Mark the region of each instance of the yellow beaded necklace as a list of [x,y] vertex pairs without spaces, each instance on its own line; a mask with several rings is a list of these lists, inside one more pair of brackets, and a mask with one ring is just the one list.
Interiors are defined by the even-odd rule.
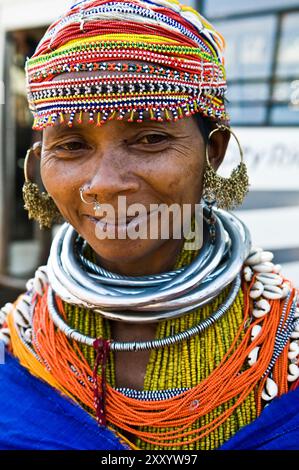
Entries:
[[[144,382],[144,390],[163,390],[176,388],[193,387],[199,383],[211,373],[220,362],[232,343],[243,321],[243,294],[241,288],[237,297],[228,311],[216,324],[209,328],[199,337],[194,337],[186,341],[161,349],[151,351]],[[180,447],[186,450],[209,450],[217,448],[236,433],[240,428],[254,420],[257,414],[254,393],[253,391],[223,424],[199,441]],[[93,337],[102,337],[107,339],[111,337],[110,322],[95,314],[89,310],[64,303],[65,310],[69,324],[77,330]],[[228,295],[229,288],[226,288],[212,303],[196,310],[182,317],[158,323],[156,338],[160,338],[186,330],[209,316],[218,308]],[[197,428],[201,425],[208,424],[223,412],[231,407],[235,400],[230,401],[224,404],[202,418],[200,422],[193,424],[191,430]],[[176,269],[189,264],[197,253],[191,251],[182,250],[175,265]],[[107,368],[107,381],[115,388],[115,371],[114,354],[111,350]],[[94,367],[95,354],[94,349],[85,345],[80,345],[81,350],[91,366]],[[153,450],[163,449],[138,439],[136,444],[140,449]],[[151,429],[151,431],[162,433],[170,429]],[[196,409],[200,404],[194,402],[192,406]]]

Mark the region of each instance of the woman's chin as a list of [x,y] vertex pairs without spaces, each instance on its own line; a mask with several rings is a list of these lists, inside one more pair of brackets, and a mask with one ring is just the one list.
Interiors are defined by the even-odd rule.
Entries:
[[82,234],[83,237],[99,257],[108,262],[115,263],[132,263],[142,259],[148,256],[158,248],[166,240],[136,239],[135,240],[128,238],[106,238],[100,239],[95,236],[95,234]]

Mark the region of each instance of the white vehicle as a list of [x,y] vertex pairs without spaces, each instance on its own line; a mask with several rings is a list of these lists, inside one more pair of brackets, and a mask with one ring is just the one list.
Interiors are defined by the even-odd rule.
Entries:
[[[202,2],[202,11],[225,37],[227,45],[226,62],[229,93],[228,98],[232,124],[243,145],[251,182],[251,191],[239,214],[251,230],[254,243],[266,247],[274,252],[276,261],[284,266],[284,273],[299,285],[299,51],[299,0],[251,0],[251,2],[206,0]],[[226,168],[229,162],[227,158]]]

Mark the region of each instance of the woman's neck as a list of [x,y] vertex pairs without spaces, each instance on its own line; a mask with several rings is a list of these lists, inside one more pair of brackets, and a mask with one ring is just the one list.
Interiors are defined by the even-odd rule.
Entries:
[[[118,262],[111,262],[100,259],[101,266],[113,272],[129,276],[138,276],[154,274],[169,271],[174,269],[178,257],[182,251],[185,239],[181,240],[169,240],[152,253],[135,262],[130,262],[126,263],[122,260]],[[146,370],[150,355],[149,350],[136,353],[128,352],[115,353],[115,379],[117,387],[127,387],[139,390],[143,389]],[[157,323],[143,324],[136,324],[120,322],[111,322],[111,336],[114,341],[129,342],[153,340],[155,338],[157,329]]]
[[[114,352],[115,364],[115,381],[117,387],[133,388],[136,390],[143,390],[147,366],[150,356],[150,351],[129,352]],[[132,342],[149,341],[154,339],[156,335],[157,325],[156,323],[141,325],[143,324],[128,324],[120,322],[111,322],[111,335],[114,341],[127,342]]]
[[166,242],[153,252],[137,260],[130,261],[126,261],[122,259],[116,261],[112,261],[101,258],[97,255],[97,261],[105,269],[118,274],[129,276],[139,276],[156,274],[169,271],[174,268],[177,258],[183,247],[185,240],[172,239]]

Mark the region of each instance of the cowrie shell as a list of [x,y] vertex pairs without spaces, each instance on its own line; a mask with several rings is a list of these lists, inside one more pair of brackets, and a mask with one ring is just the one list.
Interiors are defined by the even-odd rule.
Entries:
[[266,401],[270,401],[276,397],[278,393],[278,387],[276,383],[270,378],[268,377],[266,380],[265,386],[263,390],[261,395],[262,399]]
[[2,310],[7,316],[10,313],[13,308],[13,304],[11,303],[7,303],[1,308],[1,312]]
[[47,267],[48,266],[40,266],[36,272],[36,275],[38,275],[43,283],[44,285],[48,284],[49,280],[48,282]]
[[244,278],[246,282],[250,282],[252,278],[253,274],[253,273],[252,269],[248,266],[246,266],[243,271]]
[[12,310],[13,309],[13,305],[11,303],[7,303],[1,308],[0,313],[0,325],[2,326],[6,320],[6,319],[8,315]]
[[253,366],[257,361],[258,356],[260,348],[261,347],[257,346],[248,354],[248,364],[251,366]]
[[274,256],[274,254],[272,252],[268,251],[263,251],[261,254],[261,261],[264,262],[269,262],[273,260]]
[[290,364],[289,367],[289,373],[287,377],[287,379],[289,382],[293,382],[297,380],[299,377],[299,367],[295,364]]
[[256,264],[253,266],[254,271],[261,273],[265,273],[272,272],[273,270],[274,264],[270,262],[266,262],[262,263]]
[[262,283],[258,281],[256,281],[253,285],[250,291],[249,295],[252,299],[256,299],[261,296],[264,290],[264,287]]
[[296,358],[299,354],[299,346],[296,341],[292,341],[289,346],[288,358],[291,360]]
[[47,266],[40,266],[35,272],[35,276],[33,280],[33,287],[36,293],[41,296],[44,294],[46,285],[50,282],[49,281],[47,271]]
[[276,264],[275,266],[274,264],[273,272],[276,273],[280,273],[282,269],[282,266],[280,264]]
[[263,248],[256,246],[252,246],[249,252],[249,256],[257,252],[262,252],[263,250]]
[[254,325],[251,331],[251,341],[254,341],[256,338],[260,333],[262,329],[263,328],[259,325]]
[[27,328],[24,332],[24,336],[27,341],[30,342],[32,341],[32,330],[31,328]]
[[34,289],[37,294],[41,296],[43,296],[44,292],[44,285],[42,280],[37,274],[36,277],[34,279],[33,286],[34,284]]
[[270,285],[266,285],[264,286],[263,297],[264,297],[271,300],[281,299],[282,297],[283,292],[281,288],[277,286]]
[[257,264],[261,262],[261,257],[262,249],[257,247],[253,247],[255,248],[252,248],[245,262],[245,264],[251,266],[255,264]]
[[299,339],[299,332],[295,331],[294,330],[291,334],[291,338],[294,339]]
[[266,315],[270,311],[271,307],[268,301],[264,299],[262,299],[254,303],[253,316],[256,318],[261,318]]
[[27,291],[31,291],[33,289],[34,285],[34,279],[32,278],[28,280],[26,284],[26,289]]
[[273,285],[280,286],[283,282],[283,278],[280,276],[274,273],[261,273],[256,276],[256,279],[263,283],[265,285]]
[[260,300],[255,302],[254,305],[264,310],[268,313],[271,309],[271,305],[270,304],[267,300],[263,299]]

